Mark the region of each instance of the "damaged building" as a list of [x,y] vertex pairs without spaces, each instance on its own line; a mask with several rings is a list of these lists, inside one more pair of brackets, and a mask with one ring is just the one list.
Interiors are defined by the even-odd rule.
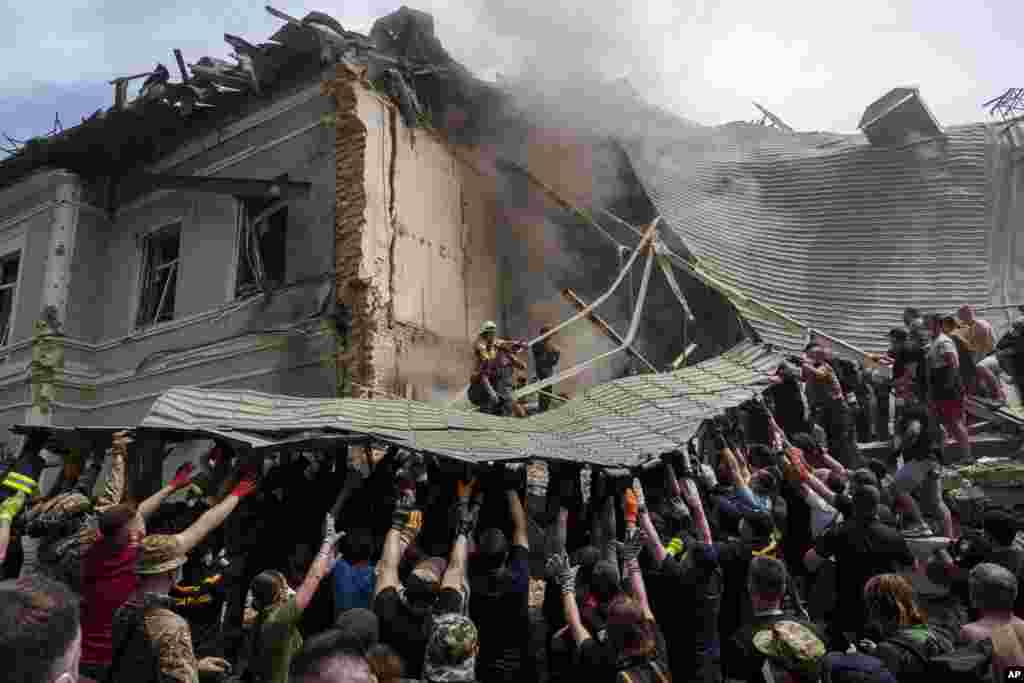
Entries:
[[[529,128],[493,84],[480,83],[443,51],[427,14],[405,8],[378,21],[368,37],[347,31],[329,16],[315,12],[300,20],[274,11],[284,26],[263,45],[226,35],[235,62],[203,57],[190,66],[178,52],[179,80],[160,64],[152,72],[114,80],[113,106],[54,136],[35,139],[0,164],[0,233],[5,323],[0,374],[0,423],[134,425],[160,393],[172,386],[246,389],[302,396],[398,396],[427,400],[453,397],[472,370],[471,342],[484,319],[501,320],[519,337],[574,310],[552,289],[548,306],[530,309],[539,293],[516,297],[522,267],[549,270],[542,239],[529,234],[529,220],[565,212],[517,173],[499,170],[499,156],[525,139],[530,152],[517,160],[556,185],[578,175],[571,197],[588,203],[597,172],[590,162],[576,164],[592,143],[572,140],[575,157],[550,154],[552,135]],[[613,279],[621,256],[605,245],[603,262],[580,258],[581,272],[549,282],[587,297]],[[518,234],[532,243],[521,263],[501,256]],[[570,362],[607,339],[594,333],[567,351]],[[605,155],[621,166],[622,152],[606,146]],[[137,97],[127,95],[133,79],[143,81]],[[643,195],[635,180],[622,194]]]
[[[307,397],[398,397],[432,401],[454,399],[472,370],[470,343],[483,320],[497,320],[505,335],[527,338],[576,312],[565,291],[587,303],[606,289],[638,240],[630,228],[662,217],[664,243],[682,259],[680,283],[695,319],[688,325],[674,293],[661,281],[652,282],[635,350],[651,367],[615,363],[558,387],[569,391],[639,369],[665,369],[694,343],[693,361],[716,356],[747,336],[793,351],[815,329],[875,349],[904,306],[1003,305],[1018,297],[1022,177],[1013,124],[940,128],[912,90],[891,93],[864,115],[864,137],[806,133],[754,124],[699,126],[645,104],[622,83],[574,94],[572,103],[531,91],[526,83],[482,83],[454,60],[435,37],[430,15],[403,7],[361,36],[319,11],[298,19],[271,9],[283,27],[261,45],[226,34],[234,60],[176,58],[178,77],[165,67],[114,82],[113,105],[61,134],[33,140],[0,164],[0,424],[123,425],[138,423],[158,396],[173,386],[238,389]],[[615,346],[585,322],[563,336],[563,367]],[[639,304],[632,279],[601,313],[621,332]],[[137,98],[127,96],[135,80],[143,82]]]

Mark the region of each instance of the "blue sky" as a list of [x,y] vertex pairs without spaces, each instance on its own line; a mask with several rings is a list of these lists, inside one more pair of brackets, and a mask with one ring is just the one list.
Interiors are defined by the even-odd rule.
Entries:
[[[852,132],[865,106],[891,87],[916,84],[943,125],[986,119],[980,104],[1010,87],[1024,87],[1024,44],[1018,29],[1024,25],[1024,3],[1019,0],[956,1],[952,0],[835,0],[758,2],[754,0],[587,0],[539,1],[467,0],[461,3],[426,0],[410,5],[433,13],[438,34],[451,53],[484,78],[499,73],[513,75],[529,63],[556,77],[593,71],[611,77],[627,76],[648,99],[693,120],[708,124],[755,117],[754,99],[798,129]],[[57,112],[66,127],[112,102],[111,78],[147,71],[160,61],[176,72],[172,50],[180,47],[190,63],[205,55],[227,58],[229,51],[221,36],[227,31],[257,43],[269,37],[281,24],[262,9],[264,2],[179,0],[175,3],[155,3],[150,0],[65,0],[41,4],[8,2],[0,12],[0,25],[10,27],[0,48],[0,131],[20,140],[50,130]],[[346,28],[368,32],[373,19],[397,8],[399,3],[380,0],[275,0],[274,6],[297,17],[316,9],[335,16]]]

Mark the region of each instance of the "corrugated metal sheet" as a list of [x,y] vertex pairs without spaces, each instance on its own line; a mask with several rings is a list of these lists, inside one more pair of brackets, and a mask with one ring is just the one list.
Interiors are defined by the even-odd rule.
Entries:
[[[936,142],[887,149],[869,146],[861,136],[789,133],[744,123],[711,128],[662,128],[647,135],[631,133],[620,140],[656,208],[698,259],[701,272],[809,326],[868,350],[884,347],[887,330],[900,324],[904,306],[951,311],[962,304],[983,305],[989,300],[989,237],[992,224],[992,183],[986,169],[997,143],[985,124],[952,127]],[[734,295],[733,301],[766,342],[792,351],[802,347],[803,332]]]
[[271,448],[293,439],[312,440],[316,432],[353,433],[444,456],[472,462],[540,457],[613,466],[633,466],[666,451],[683,447],[704,420],[761,392],[780,360],[780,355],[753,343],[745,343],[716,358],[672,373],[636,376],[600,385],[554,410],[524,419],[502,418],[448,409],[444,406],[400,400],[312,399],[268,395],[249,391],[212,391],[190,388],[174,388],[157,399],[141,428],[180,430],[251,441],[254,448]]

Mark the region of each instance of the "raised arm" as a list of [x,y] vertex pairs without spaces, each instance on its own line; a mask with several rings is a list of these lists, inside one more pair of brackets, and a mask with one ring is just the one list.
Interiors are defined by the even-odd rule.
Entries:
[[512,544],[516,545],[529,549],[529,541],[527,515],[519,495],[517,491],[511,489],[506,491],[513,528],[512,539]]
[[392,525],[386,536],[381,558],[376,570],[375,597],[387,588],[400,589],[399,565],[406,548],[414,542],[422,527],[423,521],[423,512],[417,507],[416,494],[417,477],[413,460],[419,456],[409,454],[396,473],[397,495],[395,507],[392,517]]
[[639,564],[638,559],[642,544],[640,531],[636,524],[640,505],[637,493],[633,488],[628,488],[624,494],[623,499],[623,504],[626,529],[626,535],[621,552],[624,571],[629,578],[632,591],[644,611],[645,619],[654,622],[654,616],[650,609],[645,586]]
[[323,578],[329,574],[339,559],[336,546],[341,534],[336,533],[334,517],[328,512],[325,522],[325,533],[323,542],[319,551],[296,594],[295,598],[297,607],[300,612],[305,610],[311,602]]
[[129,445],[133,442],[130,431],[122,431],[114,434],[112,438],[111,451],[111,468],[101,494],[97,497],[96,507],[99,511],[118,504],[122,501],[125,491],[126,463]]
[[162,504],[165,499],[180,489],[188,487],[191,484],[194,467],[191,463],[185,463],[178,468],[172,481],[154,494],[143,501],[138,507],[138,511],[144,520],[149,518]]
[[582,622],[577,602],[575,585],[577,568],[570,565],[568,557],[564,550],[550,556],[547,561],[547,570],[561,590],[564,616],[577,647],[592,637]]
[[220,526],[237,507],[243,498],[253,493],[257,487],[257,472],[251,468],[242,471],[242,478],[226,498],[202,514],[199,519],[184,531],[176,535],[180,555],[185,555],[199,544],[207,535]]

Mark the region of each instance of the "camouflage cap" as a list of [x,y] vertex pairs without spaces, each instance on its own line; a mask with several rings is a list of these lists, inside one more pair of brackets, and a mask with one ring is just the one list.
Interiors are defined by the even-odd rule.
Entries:
[[469,683],[475,680],[475,668],[478,649],[478,632],[472,621],[466,616],[450,613],[436,618],[425,653],[424,672],[424,679],[430,683]]
[[150,575],[161,574],[175,570],[186,562],[187,556],[181,553],[175,536],[167,535],[150,535],[143,539],[139,556],[137,573],[141,575]]

